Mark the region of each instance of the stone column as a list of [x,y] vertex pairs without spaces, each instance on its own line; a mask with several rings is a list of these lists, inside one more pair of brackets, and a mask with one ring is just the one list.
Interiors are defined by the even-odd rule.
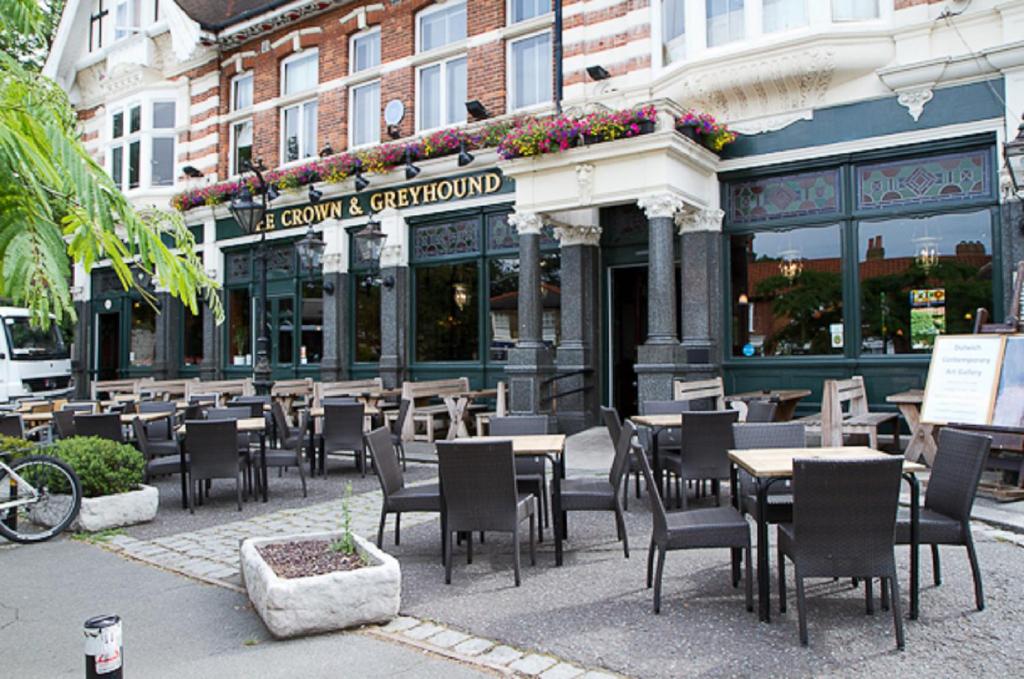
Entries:
[[[598,256],[602,227],[595,225],[560,225],[554,229],[561,246],[561,338],[556,353],[556,365],[558,374],[569,375],[557,381],[557,393],[576,392],[557,399],[557,416],[561,432],[574,433],[597,423],[597,413],[600,402],[596,365],[599,309],[599,279]],[[593,216],[596,222],[597,213],[595,209]]]
[[349,274],[345,271],[347,262],[345,257],[340,251],[323,255],[323,316],[322,320],[323,336],[323,350],[320,379],[325,382],[343,380],[348,378],[348,359],[350,354],[349,339],[349,326],[347,310],[347,301],[349,297]]
[[635,369],[638,375],[639,400],[672,400],[672,381],[680,374],[685,357],[677,337],[675,275],[675,216],[683,206],[683,200],[671,194],[660,194],[639,198],[638,205],[645,213],[649,222],[648,253],[648,334],[646,342],[638,348],[638,356]]
[[[220,372],[220,360],[219,351],[221,344],[219,340],[223,329],[216,324],[212,311],[207,304],[201,307],[203,330],[203,356],[199,367],[201,380],[208,381],[218,379]],[[223,278],[218,276],[218,270],[223,270],[223,258],[220,251],[212,248],[204,253],[204,259],[209,258],[206,271],[207,275],[214,280],[223,284]],[[226,296],[222,289],[218,294],[226,307]]]
[[539,414],[549,412],[551,405],[547,397],[550,392],[549,380],[554,371],[551,352],[544,344],[542,334],[542,307],[540,265],[540,242],[543,219],[538,213],[518,212],[509,216],[509,223],[517,229],[519,237],[518,339],[515,347],[510,351],[506,370],[510,389],[509,409],[513,415]]
[[402,214],[395,210],[385,210],[380,215],[381,229],[387,236],[380,260],[381,292],[381,357],[379,363],[379,371],[385,386],[389,388],[399,387],[406,378],[409,318],[408,305],[408,287],[410,280],[408,273],[408,228]]
[[154,363],[152,367],[154,378],[158,380],[176,377],[178,364],[180,360],[182,338],[179,331],[180,314],[181,304],[164,289],[158,288],[155,293],[157,308],[155,331],[156,341]]
[[74,309],[78,320],[75,324],[72,338],[73,346],[71,352],[71,372],[75,387],[73,392],[76,398],[88,398],[90,392],[89,385],[89,371],[92,348],[90,340],[90,330],[93,326],[92,307],[90,300],[91,281],[81,265],[76,265],[74,269],[74,284],[71,290]]
[[681,280],[680,311],[682,323],[682,343],[686,360],[685,375],[687,379],[705,379],[718,373],[721,361],[720,350],[724,325],[722,317],[721,280],[719,273],[722,269],[721,254],[721,234],[723,211],[717,208],[690,210],[678,213],[676,220],[679,230],[680,251],[685,254],[681,259]]

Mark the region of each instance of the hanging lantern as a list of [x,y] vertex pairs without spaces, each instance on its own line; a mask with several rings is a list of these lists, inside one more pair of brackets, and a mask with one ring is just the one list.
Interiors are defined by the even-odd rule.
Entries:
[[795,249],[780,252],[781,260],[779,264],[780,273],[791,283],[803,272],[803,263],[800,251]]

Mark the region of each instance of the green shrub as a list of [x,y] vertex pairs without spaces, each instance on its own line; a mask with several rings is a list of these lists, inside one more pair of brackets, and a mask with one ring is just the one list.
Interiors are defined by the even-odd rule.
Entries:
[[35,443],[24,439],[0,435],[0,452],[9,455],[8,462],[39,452]]
[[143,480],[144,459],[141,453],[132,446],[96,437],[72,437],[58,442],[44,452],[64,460],[71,466],[81,481],[84,497],[97,497],[131,491],[139,486]]

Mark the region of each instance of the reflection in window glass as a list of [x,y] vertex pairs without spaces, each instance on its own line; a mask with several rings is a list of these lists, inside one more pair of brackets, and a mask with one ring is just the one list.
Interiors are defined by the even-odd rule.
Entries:
[[974,212],[868,222],[858,224],[858,263],[860,287],[862,352],[870,354],[898,354],[931,351],[936,335],[972,333],[975,309],[992,307],[992,238],[991,217],[988,209]]
[[321,281],[304,283],[301,287],[302,291],[301,326],[301,342],[299,350],[299,364],[320,364],[323,353],[323,287]]
[[665,59],[667,63],[679,60],[685,57],[685,0],[663,0],[662,11],[662,36],[665,53]]
[[355,362],[379,362],[381,348],[380,315],[380,304],[381,296],[380,286],[375,283],[375,276],[365,275],[355,276],[354,303],[355,343]]
[[842,354],[845,340],[843,332],[841,257],[841,233],[839,225],[737,235],[731,238],[732,314],[733,356],[765,356]]
[[134,300],[132,304],[130,350],[129,358],[130,364],[134,367],[152,367],[155,361],[156,349],[156,311],[154,307],[144,301]]
[[519,262],[518,258],[503,258],[488,260],[490,289],[489,304],[490,328],[490,361],[506,361],[508,357],[508,350],[512,348],[518,338],[518,290]]
[[707,42],[708,47],[714,47],[744,38],[744,0],[706,0]]
[[188,308],[183,308],[183,316],[182,361],[184,366],[199,366],[203,359],[203,307],[199,306],[199,314],[192,314]]
[[415,354],[417,362],[444,361],[479,361],[479,311],[478,266],[475,262],[416,268],[415,272],[416,316],[416,345]]
[[249,292],[247,288],[236,288],[228,291],[228,332],[229,360],[231,365],[251,365],[252,358],[250,346],[251,329],[250,322],[251,315],[249,298]]
[[277,348],[277,365],[284,365],[293,363],[294,323],[295,319],[293,305],[293,299],[289,297],[283,297],[276,300],[277,313],[276,318]]

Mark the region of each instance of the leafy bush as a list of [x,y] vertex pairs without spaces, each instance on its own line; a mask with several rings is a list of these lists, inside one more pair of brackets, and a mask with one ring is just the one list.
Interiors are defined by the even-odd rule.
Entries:
[[58,442],[44,452],[68,462],[81,481],[84,496],[90,498],[126,492],[136,489],[143,480],[144,459],[141,453],[132,446],[96,437],[72,437]]
[[30,441],[24,439],[0,435],[0,452],[9,455],[8,461],[12,461],[38,452],[36,444]]

